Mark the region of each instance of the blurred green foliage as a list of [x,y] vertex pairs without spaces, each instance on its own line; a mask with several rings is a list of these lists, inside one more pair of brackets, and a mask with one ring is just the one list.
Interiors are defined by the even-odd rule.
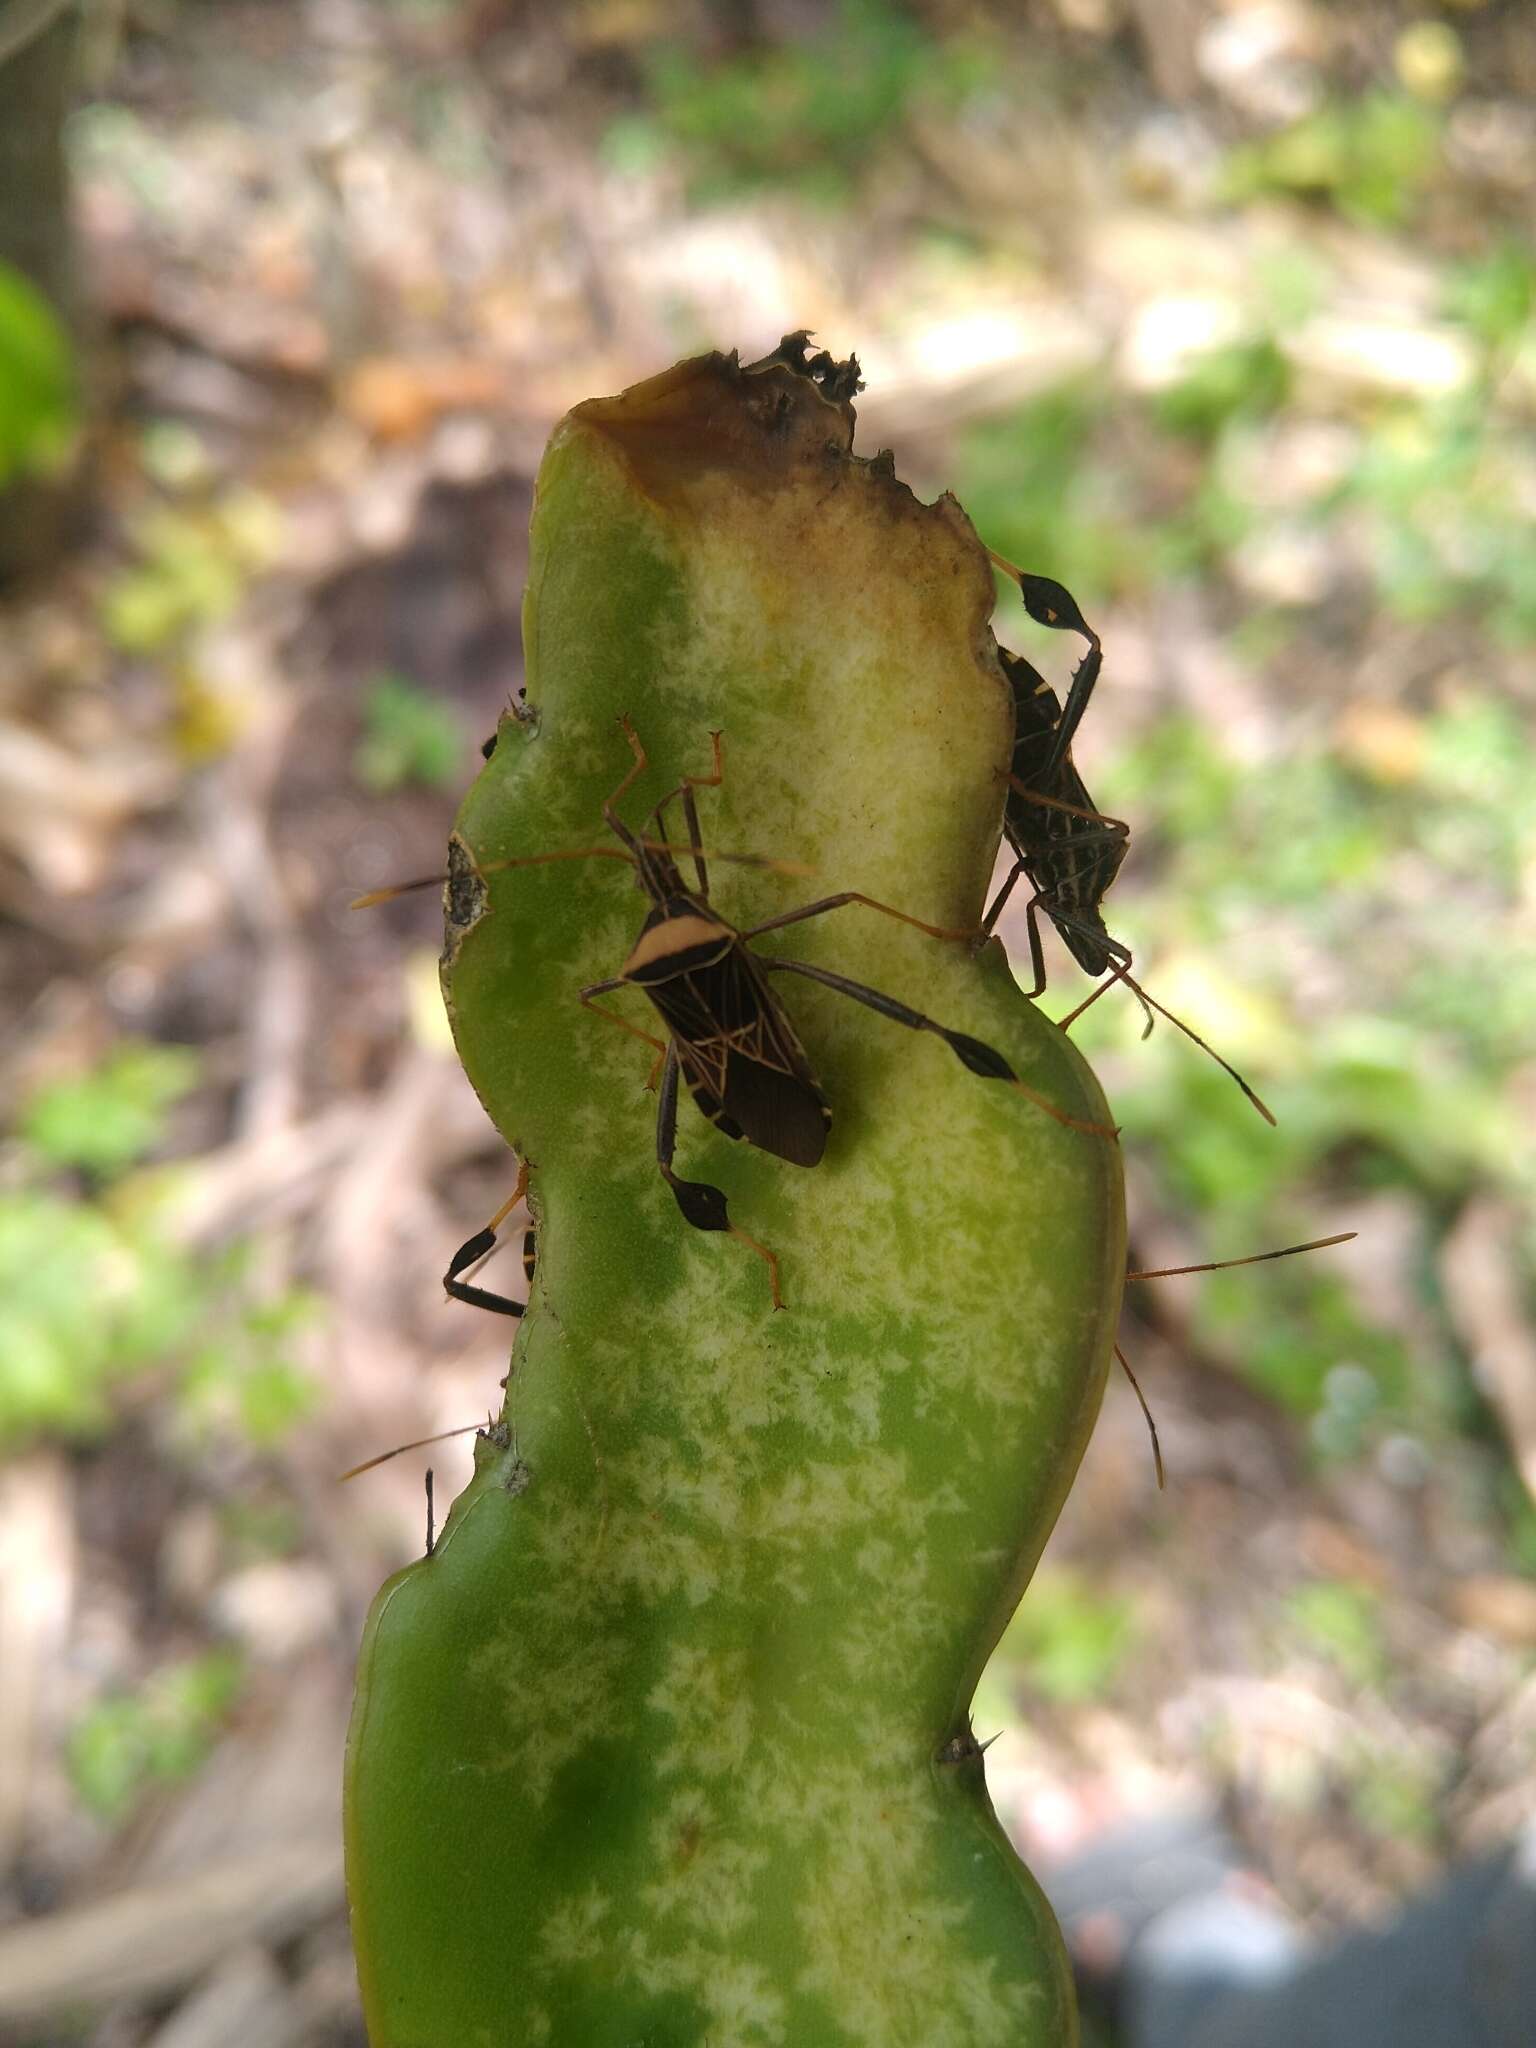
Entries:
[[71,1781],[82,1803],[106,1822],[120,1821],[142,1794],[153,1787],[190,1778],[204,1760],[238,1696],[243,1673],[241,1658],[233,1651],[219,1650],[159,1668],[133,1693],[105,1698],[92,1705],[74,1726],[65,1750]]
[[374,678],[367,688],[364,707],[365,729],[353,758],[354,773],[365,787],[381,794],[412,783],[451,790],[462,779],[466,736],[454,710],[404,675],[387,671]]
[[48,302],[19,270],[0,258],[0,489],[17,477],[58,475],[69,463],[81,431],[82,417],[73,350],[68,335]]
[[217,624],[234,611],[253,576],[272,562],[280,542],[280,520],[274,502],[259,492],[239,487],[202,502],[156,505],[140,514],[130,535],[135,560],[109,581],[101,600],[102,623],[110,639],[125,652],[142,655],[166,654],[180,648],[198,629]]
[[627,116],[611,128],[605,146],[611,161],[636,168],[671,154],[685,164],[695,198],[707,200],[770,184],[791,185],[802,197],[832,204],[844,201],[870,170],[872,155],[917,106],[949,113],[988,78],[986,46],[965,33],[935,39],[914,16],[890,0],[841,0],[829,22],[805,35],[708,62],[680,41],[661,45],[649,58],[645,113]]
[[[320,1313],[319,1297],[295,1288],[271,1301],[241,1299],[235,1313],[222,1321],[217,1336],[191,1351],[180,1378],[176,1409],[181,1422],[197,1434],[230,1433],[260,1449],[274,1446],[314,1409],[317,1391],[312,1376],[295,1359],[291,1350]],[[248,1261],[241,1247],[226,1258],[220,1278],[244,1295]]]
[[1019,1683],[1058,1704],[1069,1705],[1105,1695],[1139,1638],[1131,1600],[1099,1591],[1082,1574],[1063,1567],[1042,1568],[1031,1584],[1029,1598],[1018,1608],[999,1645],[997,1659]]
[[293,1356],[296,1336],[314,1311],[308,1296],[295,1293],[264,1301],[252,1285],[241,1246],[202,1256],[181,1249],[161,1224],[161,1201],[174,1187],[134,1168],[164,1140],[168,1114],[197,1081],[197,1061],[183,1048],[124,1043],[91,1070],[45,1086],[24,1105],[7,1182],[0,1190],[0,1446],[46,1434],[85,1440],[103,1435],[111,1425],[113,1390],[135,1373],[153,1370],[168,1374],[181,1427],[205,1433],[216,1426],[258,1446],[275,1442],[314,1402],[313,1382]]
[[1002,418],[991,420],[963,434],[955,458],[953,488],[989,546],[1021,566],[1049,559],[1055,566],[1052,573],[1070,587],[1122,591],[1139,581],[1137,544],[1133,527],[1121,517],[1116,501],[1118,482],[1112,470],[1094,458],[1095,430],[1102,417],[1102,400],[1093,384],[1075,381],[1056,388]]
[[27,1103],[21,1118],[21,1135],[44,1159],[61,1166],[74,1166],[103,1177],[122,1173],[160,1142],[167,1112],[196,1084],[199,1062],[188,1047],[126,1041],[114,1048],[96,1068],[43,1088]]
[[1362,1748],[1350,1758],[1348,1796],[1355,1820],[1381,1840],[1395,1843],[1410,1842],[1427,1847],[1443,1836],[1442,1810],[1447,1788],[1432,1760],[1382,1754]]
[[1279,131],[1241,145],[1231,153],[1226,167],[1225,196],[1235,205],[1277,194],[1324,203],[1361,227],[1391,228],[1410,223],[1441,166],[1443,119],[1408,94],[1376,89],[1355,98],[1334,99]]
[[1291,396],[1293,380],[1289,362],[1272,336],[1263,333],[1207,351],[1185,377],[1154,400],[1153,411],[1158,423],[1171,431],[1211,444],[1234,422],[1249,417],[1266,418],[1278,412]]
[[1356,1582],[1332,1579],[1309,1582],[1294,1589],[1284,1600],[1282,1609],[1286,1630],[1309,1653],[1322,1656],[1337,1667],[1351,1683],[1365,1690],[1380,1688],[1388,1674],[1388,1659],[1380,1625],[1379,1600],[1370,1588]]

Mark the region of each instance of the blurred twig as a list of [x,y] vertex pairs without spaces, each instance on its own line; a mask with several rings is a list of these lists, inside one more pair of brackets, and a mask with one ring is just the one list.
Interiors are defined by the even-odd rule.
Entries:
[[1469,1357],[1477,1383],[1497,1415],[1528,1493],[1536,1500],[1536,1338],[1520,1292],[1519,1221],[1511,1206],[1495,1197],[1479,1197],[1467,1202],[1441,1253],[1441,1274],[1449,1313]]
[[0,1933],[0,2031],[122,1999],[148,1999],[189,1983],[246,1940],[287,1941],[310,1928],[343,1903],[342,1846],[330,1831],[319,1838],[287,1843],[168,1883],[144,1886],[40,1921],[25,1921]]
[[0,64],[4,64],[25,48],[51,25],[62,14],[77,4],[77,0],[15,0],[4,19],[0,19]]

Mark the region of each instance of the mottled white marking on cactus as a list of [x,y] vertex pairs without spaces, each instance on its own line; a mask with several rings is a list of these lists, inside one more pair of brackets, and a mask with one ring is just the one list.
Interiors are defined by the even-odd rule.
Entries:
[[600,1886],[592,1883],[573,1896],[554,1902],[543,1915],[536,1937],[536,1946],[548,1962],[560,1968],[588,1963],[600,1954],[605,1943],[611,1939],[615,1914],[615,1903]]

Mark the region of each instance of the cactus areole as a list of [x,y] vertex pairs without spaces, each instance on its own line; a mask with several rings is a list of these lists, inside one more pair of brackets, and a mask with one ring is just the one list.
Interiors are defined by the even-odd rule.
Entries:
[[[1058,2048],[1077,2039],[1070,1980],[1054,1917],[994,1818],[967,1710],[983,1664],[1025,1588],[1077,1467],[1102,1391],[1125,1260],[1119,1148],[963,1067],[946,1048],[798,977],[775,978],[832,1111],[825,1157],[808,1170],[726,1138],[681,1098],[676,1171],[726,1191],[733,1221],[778,1254],[785,1309],[773,1312],[764,1264],[731,1237],[690,1230],[656,1168],[650,1050],[583,1009],[576,992],[623,965],[647,908],[624,864],[600,858],[491,870],[499,859],[608,842],[601,809],[633,761],[619,719],[629,717],[650,761],[623,804],[632,823],[724,742],[724,781],[697,794],[703,845],[804,863],[814,875],[712,864],[711,903],[738,928],[832,891],[860,890],[944,928],[979,925],[1000,833],[1013,707],[989,628],[993,592],[984,549],[953,499],[921,505],[883,459],[854,457],[850,379],[791,348],[754,367],[711,354],[572,412],[555,431],[538,480],[525,615],[527,714],[509,717],[456,822],[443,983],[460,1056],[495,1126],[530,1166],[538,1261],[496,1429],[430,1556],[394,1576],[376,1597],[362,1649],[347,1771],[348,1884],[372,2048]],[[1097,1084],[1066,1038],[1019,993],[999,943],[977,953],[856,906],[764,937],[754,948],[847,974],[1001,1050],[1024,1082],[1073,1117],[1109,1121]],[[659,1021],[634,989],[605,998],[645,1031]]]

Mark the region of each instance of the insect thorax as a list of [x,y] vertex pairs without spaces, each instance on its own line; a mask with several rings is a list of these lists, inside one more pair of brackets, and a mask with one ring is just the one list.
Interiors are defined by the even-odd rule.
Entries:
[[738,942],[735,932],[691,897],[669,898],[649,913],[621,973],[623,979],[645,987],[716,965],[726,957]]

